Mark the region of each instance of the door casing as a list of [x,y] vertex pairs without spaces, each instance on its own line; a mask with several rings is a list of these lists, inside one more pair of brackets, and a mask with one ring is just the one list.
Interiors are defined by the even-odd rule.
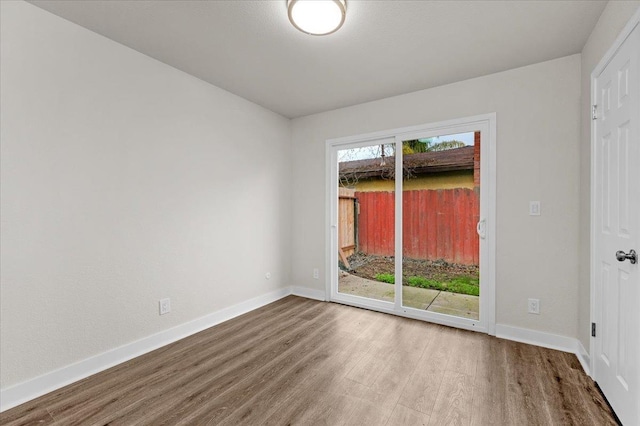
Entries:
[[[326,141],[326,170],[328,170],[326,182],[326,262],[325,269],[327,278],[325,292],[325,300],[332,301],[460,328],[484,332],[495,336],[495,315],[496,202],[496,113],[480,115],[353,136],[330,139]],[[467,132],[480,131],[482,140],[481,147],[481,158],[480,221],[484,220],[485,238],[480,240],[480,280],[481,284],[480,301],[480,317],[478,321],[429,312],[423,312],[402,306],[400,302],[401,282],[396,279],[396,292],[395,303],[368,300],[363,304],[357,296],[337,295],[337,273],[338,269],[337,236],[337,194],[338,189],[337,150],[386,143],[400,143],[404,140]],[[396,181],[395,240],[395,259],[402,259],[402,179]],[[402,149],[396,157],[396,176],[402,176]],[[396,262],[396,276],[401,268],[400,262]]]

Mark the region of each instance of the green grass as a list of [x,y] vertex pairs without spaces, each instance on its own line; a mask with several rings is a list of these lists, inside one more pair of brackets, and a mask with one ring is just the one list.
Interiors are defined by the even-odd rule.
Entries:
[[[407,278],[404,284],[409,286],[430,289],[445,291],[455,293],[479,296],[479,280],[477,277],[467,276],[460,276],[445,280],[428,279],[423,277],[415,276]],[[375,278],[379,281],[391,284],[395,284],[395,277],[391,274],[377,274]]]
[[375,278],[376,278],[377,281],[386,282],[384,283],[394,284],[395,282],[395,276],[391,274],[388,274],[385,273],[381,274],[377,274]]

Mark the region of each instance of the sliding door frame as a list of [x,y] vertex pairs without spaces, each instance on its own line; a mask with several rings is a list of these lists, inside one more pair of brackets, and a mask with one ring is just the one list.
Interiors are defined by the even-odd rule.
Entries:
[[[495,336],[495,322],[496,196],[496,113],[482,115],[395,129],[360,135],[330,139],[326,141],[326,168],[327,172],[326,205],[326,300],[455,327],[483,332]],[[402,239],[403,216],[402,212],[403,178],[395,179],[395,298],[394,302],[379,301],[362,297],[338,293],[338,214],[337,210],[338,188],[338,169],[337,154],[338,150],[381,144],[396,144],[395,175],[402,177],[403,160],[401,147],[403,141],[407,140],[467,132],[481,131],[480,202],[480,225],[485,236],[480,241],[480,320],[468,319],[402,306],[402,284],[401,280],[403,252]]]

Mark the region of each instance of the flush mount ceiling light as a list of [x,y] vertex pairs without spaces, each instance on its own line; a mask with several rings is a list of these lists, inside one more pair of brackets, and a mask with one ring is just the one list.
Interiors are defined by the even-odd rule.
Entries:
[[291,22],[298,30],[311,35],[328,35],[338,30],[344,23],[346,12],[346,0],[288,0],[288,15]]

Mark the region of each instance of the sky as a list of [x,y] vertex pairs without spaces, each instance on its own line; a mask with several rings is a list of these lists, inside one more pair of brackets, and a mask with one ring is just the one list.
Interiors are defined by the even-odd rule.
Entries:
[[[338,162],[346,161],[350,161],[375,158],[379,158],[381,153],[380,144],[366,147],[341,150],[338,153]],[[465,142],[465,145],[474,145],[474,132],[469,132],[467,133],[455,134],[440,136],[433,138],[435,143],[454,140]],[[390,146],[385,151],[386,155],[392,155],[393,152]]]
[[467,145],[474,145],[474,132],[469,132],[465,133],[449,135],[441,136],[434,138],[436,143],[446,141],[456,140],[464,142]]

